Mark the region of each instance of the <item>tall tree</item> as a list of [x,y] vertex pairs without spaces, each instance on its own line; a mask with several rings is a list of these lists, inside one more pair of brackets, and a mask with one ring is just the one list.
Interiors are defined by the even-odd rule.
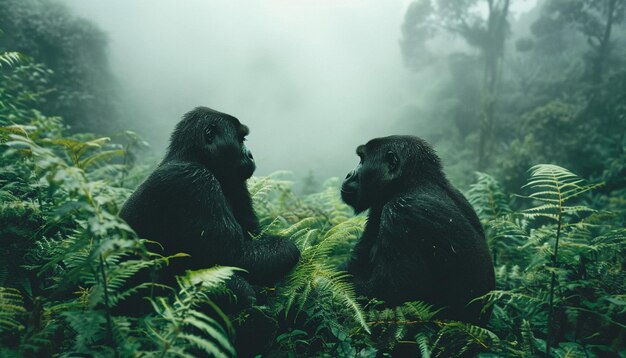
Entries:
[[576,37],[581,56],[584,61],[580,75],[570,78],[571,84],[561,90],[572,98],[578,98],[582,102],[581,109],[576,113],[574,125],[581,133],[585,133],[586,139],[578,144],[576,156],[587,160],[577,161],[569,165],[584,175],[597,176],[602,172],[605,161],[623,152],[624,131],[626,127],[623,111],[623,89],[626,78],[623,44],[618,43],[618,39],[624,39],[623,26],[626,14],[626,2],[622,0],[552,0],[544,3],[541,15],[532,26],[533,33],[539,41],[550,37],[556,32],[566,31]]
[[610,62],[612,53],[612,35],[614,27],[625,20],[626,2],[622,0],[551,0],[545,4],[543,16],[537,21],[545,23],[563,22],[573,26],[585,36],[590,47],[587,75],[593,84],[600,84],[604,79],[607,72],[607,66]]
[[406,65],[416,70],[422,63],[429,61],[428,53],[425,49],[427,40],[431,38],[441,31],[457,35],[464,39],[467,44],[478,50],[483,63],[483,83],[479,131],[478,168],[482,169],[488,166],[493,144],[493,133],[496,120],[496,108],[497,90],[500,74],[505,42],[509,33],[509,24],[507,19],[509,14],[511,0],[419,0],[412,3],[408,8],[402,28],[403,37],[400,43]]

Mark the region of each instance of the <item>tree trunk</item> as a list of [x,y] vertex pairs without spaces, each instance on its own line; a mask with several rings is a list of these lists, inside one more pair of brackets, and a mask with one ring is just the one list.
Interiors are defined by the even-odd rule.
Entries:
[[496,90],[499,77],[499,69],[503,51],[506,27],[506,19],[508,15],[510,0],[505,0],[494,4],[494,0],[487,0],[488,4],[487,41],[483,46],[482,51],[485,63],[483,82],[482,109],[479,132],[478,170],[483,170],[488,166],[493,146],[493,134],[495,123]]
[[606,17],[606,23],[603,36],[601,40],[600,45],[598,51],[598,57],[595,62],[594,69],[593,80],[594,84],[600,84],[603,80],[605,69],[605,64],[609,55],[610,51],[610,43],[612,28],[614,17],[615,7],[618,0],[609,0]]

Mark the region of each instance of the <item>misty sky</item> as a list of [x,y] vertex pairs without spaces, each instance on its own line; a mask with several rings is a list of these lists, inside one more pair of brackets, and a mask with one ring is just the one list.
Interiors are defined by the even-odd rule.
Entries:
[[[153,144],[152,150],[161,155],[168,136],[182,114],[196,106],[203,105],[234,115],[251,128],[248,145],[255,155],[259,176],[287,168],[301,178],[311,168],[321,180],[329,176],[342,176],[358,162],[354,149],[372,137],[403,133],[398,125],[398,115],[406,106],[415,104],[416,76],[404,68],[399,48],[400,29],[409,0],[299,0],[184,0],[63,0],[80,16],[90,19],[108,34],[111,65],[127,104],[128,127],[144,133]],[[521,8],[529,7],[534,1],[521,2]],[[420,135],[417,126],[409,132]]]

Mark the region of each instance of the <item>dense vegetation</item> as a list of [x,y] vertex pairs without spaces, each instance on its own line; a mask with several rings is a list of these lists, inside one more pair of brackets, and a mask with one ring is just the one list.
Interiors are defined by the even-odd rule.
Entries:
[[[338,196],[338,179],[330,179],[318,188],[311,182],[302,194],[295,192],[287,172],[252,179],[249,183],[256,210],[266,231],[291,238],[302,251],[302,259],[293,272],[275,287],[261,288],[264,298],[256,309],[275,319],[277,335],[268,353],[293,356],[372,357],[410,346],[428,358],[480,353],[485,356],[532,356],[593,357],[626,355],[626,139],[626,64],[611,36],[624,39],[622,1],[552,1],[536,9],[530,37],[518,39],[509,64],[503,61],[510,26],[482,28],[493,21],[469,21],[459,1],[454,12],[440,6],[421,21],[410,22],[421,2],[409,9],[403,31],[402,53],[417,69],[427,52],[410,49],[421,43],[418,35],[433,35],[432,30],[412,31],[409,26],[448,21],[479,53],[449,55],[450,79],[434,97],[431,115],[447,125],[439,141],[445,156],[461,158],[452,162],[452,178],[463,183],[470,157],[478,157],[482,171],[471,177],[466,194],[485,226],[497,273],[497,290],[486,295],[494,312],[487,328],[439,319],[437,310],[419,301],[393,308],[383,308],[379,302],[356,297],[346,274],[337,270],[363,229],[364,216],[355,216]],[[50,94],[70,90],[87,95],[95,82],[80,81],[85,87],[74,87],[62,73],[86,58],[66,53],[61,61],[47,62],[46,50],[18,39],[33,33],[16,29],[31,22],[4,22],[0,56],[0,316],[0,356],[92,355],[97,356],[194,356],[203,351],[216,356],[233,356],[233,322],[247,320],[249,312],[227,318],[209,299],[236,268],[211,267],[182,276],[170,297],[151,297],[152,313],[139,319],[117,315],[114,307],[134,290],[149,288],[149,281],[131,290],[123,284],[143,267],[164,265],[183,254],[163,258],[157,245],[138,238],[117,215],[121,205],[154,164],[139,159],[148,144],[129,130],[110,137],[78,132],[77,128],[101,132],[103,126],[91,125],[50,104]],[[18,9],[37,9],[37,2],[4,1],[1,5],[32,20],[41,19]],[[71,44],[73,34],[94,35],[90,25],[57,34]],[[506,18],[507,1],[493,1],[495,10],[490,16]],[[583,57],[555,56],[553,43]],[[479,35],[502,40],[501,47],[487,47]],[[61,50],[65,41],[50,41],[48,45]],[[69,109],[79,102],[63,96]],[[60,30],[59,24],[46,24],[45,28]]]
[[[535,8],[515,19],[510,10],[516,0],[421,0],[413,2],[407,11],[402,28],[401,49],[407,67],[418,75],[433,72],[443,75],[422,92],[429,102],[406,112],[406,122],[424,118],[428,121],[420,130],[420,134],[430,139],[443,155],[450,172],[458,182],[468,182],[472,170],[488,171],[497,176],[509,190],[515,190],[524,183],[524,172],[532,165],[543,162],[557,163],[581,175],[607,182],[603,192],[624,186],[624,153],[626,126],[626,27],[624,22],[626,3],[618,0],[540,0]],[[440,43],[454,40],[463,45],[451,53],[442,53]]]
[[46,113],[62,116],[67,124],[71,125],[74,131],[87,131],[96,128],[100,131],[111,131],[120,128],[121,114],[119,106],[118,89],[109,69],[105,34],[90,22],[72,15],[65,6],[55,2],[36,0],[1,0],[0,5],[0,30],[5,32],[0,41],[0,51],[17,51],[26,54],[35,60],[38,70],[46,72],[47,85],[41,82],[44,78],[33,73],[33,77],[28,78],[29,83],[40,86],[31,88],[38,94],[38,108]]

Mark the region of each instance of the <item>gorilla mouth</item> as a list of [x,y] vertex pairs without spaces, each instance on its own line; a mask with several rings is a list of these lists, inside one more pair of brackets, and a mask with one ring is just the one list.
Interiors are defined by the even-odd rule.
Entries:
[[352,188],[348,188],[342,187],[340,190],[342,197],[345,196],[353,197],[356,195],[357,191],[357,189]]
[[240,165],[240,172],[242,179],[246,179],[250,178],[253,174],[256,168],[256,166],[254,162],[253,161],[249,161]]
[[357,190],[352,188],[348,188],[342,187],[340,191],[341,197],[344,202],[349,205],[353,207],[356,202],[357,194]]

